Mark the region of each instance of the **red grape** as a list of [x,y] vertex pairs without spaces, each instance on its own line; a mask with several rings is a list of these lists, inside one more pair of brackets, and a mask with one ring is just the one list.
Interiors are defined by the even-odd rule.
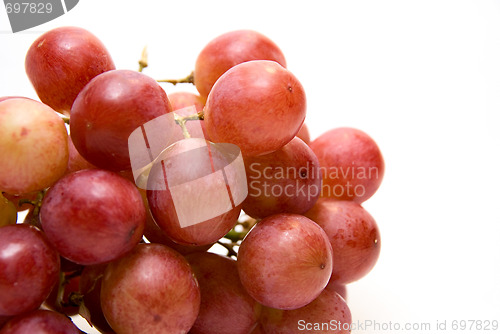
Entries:
[[77,334],[81,334],[81,332],[67,316],[50,310],[37,310],[30,313],[17,316],[12,319],[0,330],[0,334]]
[[39,102],[23,98],[11,98],[0,103],[0,190],[13,194],[23,194],[41,190],[50,186],[64,174],[68,161],[67,132],[63,120],[49,107]]
[[243,196],[239,194],[238,184],[246,182],[233,173],[230,167],[226,168],[227,158],[222,150],[217,146],[199,138],[192,138],[176,142],[161,156],[161,160],[153,166],[149,175],[147,196],[150,208],[154,219],[160,228],[174,241],[181,244],[196,246],[208,245],[217,241],[233,228],[240,214],[241,208],[237,199]]
[[335,281],[331,279],[325,289],[327,289],[332,290],[336,292],[346,301],[347,301],[347,286],[344,284],[340,284]]
[[92,169],[97,168],[82,157],[75,147],[71,138],[69,135],[68,140],[68,146],[69,158],[66,173],[67,174],[81,170],[88,169]]
[[293,310],[283,310],[267,308],[263,308],[261,320],[264,333],[281,334],[289,334],[309,332],[314,333],[327,333],[346,334],[350,333],[352,321],[351,313],[348,306],[339,294],[332,290],[325,289],[316,299],[309,304],[301,308]]
[[201,252],[188,255],[186,258],[190,264],[198,280],[201,292],[201,302],[200,311],[197,319],[190,331],[191,334],[248,334],[253,327],[255,327],[260,311],[260,305],[253,299],[248,294],[241,283],[238,274],[236,261],[227,257],[211,253]]
[[117,171],[130,169],[130,161],[128,145],[128,138],[133,131],[147,122],[171,111],[171,106],[165,92],[155,80],[141,73],[128,70],[114,70],[99,75],[90,81],[80,93],[73,104],[71,111],[70,127],[72,140],[79,153],[89,162],[97,167]]
[[359,130],[351,128],[336,128],[323,134],[312,142],[310,146],[318,158],[323,172],[323,187],[321,196],[333,198],[341,200],[352,200],[359,203],[364,202],[374,194],[381,184],[385,169],[384,161],[380,150],[374,140],[365,133]]
[[200,290],[193,273],[187,261],[177,252],[165,246],[157,244],[140,244],[131,252],[121,259],[110,263],[106,269],[102,284],[101,295],[101,302],[104,315],[113,329],[119,334],[164,333],[187,333],[194,323],[198,314],[200,305]]
[[246,156],[266,154],[277,150],[293,139],[299,130],[304,120],[306,111],[306,101],[304,89],[295,76],[289,71],[274,61],[262,60],[255,60],[236,65],[222,75],[213,87],[208,97],[204,111],[205,123],[210,139],[216,142],[224,142],[237,144]]
[[309,303],[317,297],[326,286],[330,278],[332,270],[332,249],[325,232],[313,221],[303,216],[294,214],[278,214],[267,217],[255,225],[242,242],[238,252],[238,269],[241,281],[243,285],[252,297],[265,306],[282,309],[296,309]]
[[371,215],[359,204],[351,201],[339,201],[321,197],[312,209],[308,211],[305,215],[314,221],[324,229],[332,245],[333,251],[334,266],[332,274],[332,280],[339,284],[347,284],[358,280],[367,274],[375,265],[380,253],[381,243],[379,230],[375,221]]
[[48,238],[61,255],[74,262],[85,265],[101,263],[116,259],[132,249],[141,240],[146,217],[145,209],[139,192],[133,183],[112,172],[98,169],[92,169],[76,172],[65,176],[49,189],[43,201],[40,213],[42,226]]
[[173,111],[187,107],[194,106],[197,112],[202,112],[205,104],[205,100],[199,95],[190,92],[186,92],[176,91],[178,92],[173,92],[167,95],[171,105]]
[[0,227],[0,315],[5,316],[17,315],[37,309],[48,296],[58,279],[60,266],[59,255],[50,245],[41,231],[32,226],[21,224]]
[[0,192],[0,227],[7,225],[14,224],[16,223],[17,219],[17,211],[15,205],[1,194]]
[[309,145],[311,140],[310,139],[310,134],[307,126],[304,122],[303,124],[296,136],[303,140],[307,145]]
[[321,189],[321,175],[318,160],[312,150],[300,139],[296,137],[294,139],[277,151],[261,156],[245,158],[245,164],[249,193],[243,204],[243,211],[254,218],[261,218],[278,213],[293,213],[302,214],[312,207],[320,195]]
[[26,72],[29,78],[42,102],[50,106],[55,110],[68,115],[73,103],[79,93],[92,78],[108,70],[114,70],[115,66],[110,55],[103,44],[89,31],[76,27],[60,27],[46,32],[36,39],[28,50],[25,61]]
[[201,96],[207,97],[212,87],[219,77],[233,66],[251,60],[267,60],[276,61],[284,67],[286,67],[286,61],[282,52],[276,44],[267,37],[255,31],[249,30],[236,30],[219,36],[208,43],[199,54],[196,61],[194,73],[194,83]]
[[146,210],[146,222],[144,232],[144,236],[149,242],[154,243],[162,244],[171,248],[177,251],[183,255],[185,255],[196,252],[201,252],[206,251],[211,248],[213,244],[211,244],[200,246],[192,246],[179,244],[173,241],[162,229],[158,227],[152,216],[147,199],[147,194],[145,190],[139,188]]

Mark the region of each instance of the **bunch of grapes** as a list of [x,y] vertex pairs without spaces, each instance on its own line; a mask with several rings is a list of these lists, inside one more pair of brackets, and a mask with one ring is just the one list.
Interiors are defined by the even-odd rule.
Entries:
[[[384,175],[384,162],[378,146],[367,134],[355,128],[335,128],[311,141],[306,125],[306,95],[303,86],[287,67],[283,53],[276,44],[263,34],[247,30],[231,31],[212,40],[200,51],[192,74],[184,81],[193,83],[199,93],[179,92],[167,94],[159,82],[142,72],[148,66],[145,52],[138,71],[116,69],[108,50],[92,33],[78,27],[62,27],[47,32],[35,40],[26,54],[26,72],[40,100],[16,96],[0,98],[0,333],[82,333],[70,319],[79,314],[101,333],[214,333],[218,334],[299,333],[307,329],[319,333],[350,333],[351,314],[346,301],[346,285],[365,276],[377,262],[381,245],[377,223],[361,205],[377,191]],[[141,152],[150,157],[137,166],[132,148],[134,132],[145,138]],[[27,211],[24,221],[16,221],[19,211]],[[228,167],[240,160],[243,170]]]

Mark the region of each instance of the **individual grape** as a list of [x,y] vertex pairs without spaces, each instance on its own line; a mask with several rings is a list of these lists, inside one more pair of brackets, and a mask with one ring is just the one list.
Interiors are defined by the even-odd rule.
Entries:
[[58,112],[68,115],[74,101],[79,93],[90,80],[101,73],[116,69],[113,61],[105,46],[93,34],[86,30],[78,27],[59,27],[51,30],[43,34],[36,39],[28,50],[25,61],[26,72],[41,101],[48,105]]
[[37,309],[47,297],[57,281],[60,267],[59,256],[56,251],[52,248],[41,231],[34,227],[23,224],[17,224],[0,227],[0,316],[14,316]]
[[324,333],[347,334],[351,332],[352,317],[349,307],[339,294],[332,290],[325,289],[316,299],[309,304],[301,308],[293,310],[283,310],[267,308],[263,308],[261,322],[264,333],[281,334],[289,334],[309,332],[314,333]]
[[148,212],[144,231],[144,235],[149,242],[155,243],[162,244],[171,248],[175,250],[183,255],[191,254],[191,253],[207,251],[209,249],[214,245],[211,243],[206,245],[198,246],[194,246],[179,244],[173,241],[156,223],[152,217],[150,212]]
[[175,242],[170,238],[167,235],[162,229],[158,227],[152,216],[147,199],[147,194],[145,190],[139,188],[146,210],[146,222],[144,230],[144,236],[149,242],[154,243],[162,244],[171,248],[175,250],[183,255],[185,255],[197,252],[202,252],[206,251],[211,248],[213,244],[211,244],[200,246],[192,246],[179,244]]
[[286,67],[286,61],[282,52],[276,44],[267,37],[260,33],[250,30],[236,30],[221,35],[210,41],[202,50],[198,56],[195,64],[194,77],[194,83],[201,96],[206,98],[214,84],[220,76],[232,67],[241,63],[252,60],[267,60],[276,61],[284,67]]
[[307,126],[304,122],[303,124],[296,136],[303,140],[307,145],[309,145],[311,140],[310,139],[310,134]]
[[224,142],[237,144],[245,156],[252,156],[270,153],[277,150],[293,139],[300,129],[306,115],[306,101],[304,89],[295,76],[289,71],[274,61],[262,60],[256,60],[242,63],[231,68],[220,77],[213,87],[208,97],[204,110],[205,125],[210,139],[216,142]]
[[274,308],[285,309],[294,309],[302,307],[316,298],[326,286],[330,278],[332,270],[332,250],[327,236],[320,226],[304,216],[293,214],[278,214],[267,217],[255,225],[242,242],[238,252],[237,264],[241,282],[251,296],[263,305]]
[[0,227],[12,224],[15,224],[17,221],[17,211],[15,205],[1,194],[0,192]]
[[41,190],[50,186],[62,176],[68,163],[67,132],[63,120],[49,107],[39,102],[22,98],[11,98],[0,103],[0,190],[13,194],[23,194]]
[[30,313],[17,316],[12,319],[0,330],[0,334],[77,334],[81,334],[81,332],[67,316],[50,310],[37,310]]
[[296,137],[277,151],[261,156],[245,158],[245,164],[249,193],[243,204],[243,209],[245,213],[255,218],[261,218],[278,213],[293,213],[302,214],[312,207],[320,195],[322,178],[318,160],[312,150],[300,139]]
[[98,169],[91,169],[73,173],[64,177],[51,187],[44,198],[40,212],[40,219],[44,230],[48,238],[61,255],[78,264],[87,265],[101,263],[116,259],[132,249],[141,240],[146,217],[144,206],[139,192],[133,183],[112,172]]
[[347,284],[358,280],[366,275],[375,265],[379,256],[381,247],[381,241],[378,227],[374,219],[360,204],[350,201],[340,201],[326,198],[322,198],[317,201],[314,207],[304,214],[314,221],[325,230],[333,249],[334,266],[331,280],[338,284]]
[[364,202],[374,194],[379,187],[382,181],[385,169],[384,161],[380,150],[374,140],[365,133],[357,129],[349,128],[336,128],[323,134],[312,142],[310,146],[318,158],[323,172],[323,187],[321,196],[333,198],[340,200],[351,200],[360,203]]
[[248,334],[252,328],[256,325],[258,317],[260,313],[260,305],[253,299],[248,294],[242,285],[239,278],[236,261],[227,257],[216,254],[203,252],[189,254],[186,257],[192,268],[198,281],[201,292],[201,302],[200,311],[196,321],[190,331],[191,334]]
[[176,110],[192,106],[194,106],[197,112],[202,112],[205,104],[205,100],[199,95],[189,92],[177,91],[171,93],[167,95],[169,100],[171,104],[172,110]]
[[111,334],[115,332],[112,329],[104,316],[101,305],[101,293],[102,281],[106,267],[106,264],[87,266],[83,269],[80,281],[79,290],[83,297],[83,306],[80,307],[80,313],[89,323],[93,327],[103,334]]
[[105,271],[101,292],[101,302],[104,315],[115,332],[122,334],[183,333],[187,333],[194,323],[198,314],[200,305],[200,290],[193,273],[187,261],[177,252],[165,246],[157,244],[140,244],[124,257],[109,264]]
[[71,110],[70,131],[73,142],[79,153],[89,162],[97,167],[117,171],[130,169],[130,161],[128,145],[128,138],[133,131],[147,122],[171,111],[171,107],[165,92],[155,80],[141,73],[128,70],[115,70],[106,72],[97,76],[89,82],[76,98]]
[[67,167],[66,172],[65,174],[69,174],[80,170],[89,169],[93,169],[97,168],[82,157],[75,147],[71,138],[71,136],[68,136],[68,146],[69,158]]
[[346,302],[347,300],[348,295],[347,292],[347,286],[344,284],[340,284],[335,281],[331,279],[325,289],[333,290],[334,291],[338,293]]
[[241,210],[241,205],[236,203],[236,199],[240,197],[238,188],[229,188],[229,185],[237,184],[242,181],[230,169],[224,168],[223,174],[221,166],[226,166],[228,162],[227,157],[217,146],[199,138],[192,138],[179,141],[170,146],[158,162],[153,167],[149,175],[147,197],[154,220],[167,236],[177,243],[193,246],[200,246],[212,244],[221,238],[235,226]]

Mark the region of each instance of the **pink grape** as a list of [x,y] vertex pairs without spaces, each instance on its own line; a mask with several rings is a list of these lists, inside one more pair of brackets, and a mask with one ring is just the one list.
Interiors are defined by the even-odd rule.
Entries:
[[193,106],[195,107],[197,112],[202,112],[206,101],[199,95],[189,92],[177,91],[171,93],[167,95],[172,107],[172,110],[176,110],[188,107]]
[[152,216],[147,199],[147,193],[144,189],[139,189],[146,209],[146,222],[144,230],[144,236],[149,242],[154,243],[162,244],[171,248],[175,250],[183,255],[191,254],[191,253],[207,251],[213,244],[198,246],[183,245],[175,242],[157,225]]
[[304,122],[303,124],[296,136],[303,140],[308,146],[311,142],[309,130],[306,124]]
[[69,114],[73,103],[79,93],[90,80],[101,73],[116,69],[109,53],[100,40],[87,30],[77,27],[59,27],[51,30],[43,34],[36,39],[28,50],[25,61],[26,72],[41,101],[50,106],[55,110],[64,114]]
[[105,271],[101,292],[101,302],[104,315],[114,331],[121,334],[164,333],[187,333],[194,323],[198,314],[200,305],[200,290],[189,264],[179,253],[165,246],[157,244],[140,244],[131,252],[124,257],[109,264]]
[[320,226],[304,216],[293,214],[279,214],[267,217],[255,225],[242,242],[238,252],[238,270],[242,284],[252,297],[265,306],[281,309],[295,309],[305,306],[317,297],[326,286],[330,278],[332,270],[332,249],[327,236]]
[[249,193],[243,204],[243,209],[245,213],[255,218],[261,218],[278,213],[293,213],[302,214],[312,207],[320,195],[322,178],[318,160],[312,150],[300,139],[296,137],[277,151],[261,156],[245,158],[245,164]]
[[206,98],[214,84],[220,76],[232,67],[241,63],[252,60],[267,60],[276,61],[284,67],[286,67],[286,61],[282,52],[276,44],[267,37],[260,33],[250,30],[236,30],[224,34],[217,37],[209,42],[198,55],[195,65],[194,76],[194,83],[201,96]]
[[[179,141],[170,146],[160,162],[154,165],[149,175],[147,197],[151,212],[156,223],[174,242],[190,246],[202,246],[215,243],[235,226],[241,210],[241,205],[235,206],[213,217],[216,213],[212,212],[211,206],[214,202],[218,205],[227,202],[227,198],[219,197],[221,189],[226,192],[227,184],[220,179],[216,180],[208,176],[214,176],[215,165],[222,165],[226,164],[226,158],[218,152],[215,146],[198,137]],[[187,226],[182,226],[178,215],[181,210],[197,210],[212,214],[212,218],[208,218]],[[169,184],[168,177],[164,176],[168,167],[170,175],[174,176],[177,182],[181,180],[185,181],[182,191],[184,198],[184,204],[176,207]],[[210,198],[211,203],[200,202],[196,199],[197,193],[208,194],[219,194]],[[228,183],[237,183],[231,177]],[[191,181],[196,181],[196,185],[190,185]],[[199,200],[207,201],[206,196]],[[184,157],[185,161],[179,161]]]
[[0,226],[0,316],[14,316],[37,309],[48,296],[58,279],[60,265],[59,256],[49,243],[42,232],[35,227],[23,224]]
[[0,190],[12,194],[24,194],[45,189],[57,181],[64,173],[68,162],[67,131],[63,120],[49,107],[39,102],[23,98],[12,98],[0,102]]
[[0,334],[30,334],[34,333],[39,334],[81,334],[81,332],[67,316],[53,311],[41,309],[12,318],[0,331]]
[[304,89],[301,84],[292,73],[274,61],[264,60],[256,60],[242,63],[231,68],[220,77],[213,87],[208,97],[204,110],[206,126],[210,139],[216,142],[224,142],[237,144],[245,156],[252,156],[270,153],[277,150],[293,139],[300,129],[305,117],[306,109],[306,101]]
[[333,257],[335,265],[332,274],[332,280],[338,284],[347,284],[358,280],[366,275],[375,265],[380,254],[381,244],[380,233],[377,225],[374,219],[360,204],[350,201],[340,201],[321,197],[312,209],[308,211],[305,215],[314,221],[324,229],[329,239],[333,249]]
[[340,284],[334,281],[335,280],[330,280],[330,281],[325,289],[327,289],[332,290],[336,292],[346,301],[347,301],[348,294],[347,291],[347,286],[344,284]]
[[352,318],[350,310],[343,298],[339,294],[332,290],[325,289],[316,299],[309,304],[301,308],[293,310],[284,310],[264,308],[262,312],[261,322],[264,333],[281,334],[297,334],[306,332],[317,333],[325,333],[346,334],[350,333]]
[[256,325],[258,317],[260,313],[260,306],[255,300],[251,298],[242,285],[239,278],[236,261],[230,258],[216,254],[204,252],[198,252],[185,256],[192,268],[199,283],[201,294],[201,302],[200,311],[196,321],[190,331],[191,334],[248,334],[252,328]]
[[66,173],[67,174],[81,170],[88,169],[93,169],[97,168],[82,157],[75,147],[71,138],[69,135],[68,140],[68,146],[69,158]]
[[117,171],[130,169],[130,160],[128,146],[128,138],[133,131],[147,122],[171,111],[171,106],[165,92],[155,80],[141,73],[128,70],[115,70],[106,72],[97,76],[86,85],[75,100],[71,110],[70,131],[73,142],[79,153],[89,162],[97,167]]
[[84,265],[96,264],[110,261],[122,256],[129,251],[141,240],[146,217],[145,209],[139,192],[133,183],[112,172],[98,169],[91,169],[76,172],[65,176],[49,189],[43,201],[40,213],[42,226],[48,238],[61,255],[76,263]]
[[365,133],[357,129],[349,128],[336,128],[323,134],[313,141],[310,146],[318,158],[323,172],[323,187],[321,196],[333,198],[340,200],[351,200],[360,203],[364,202],[376,192],[382,181],[385,169],[384,161],[380,150],[374,140]]

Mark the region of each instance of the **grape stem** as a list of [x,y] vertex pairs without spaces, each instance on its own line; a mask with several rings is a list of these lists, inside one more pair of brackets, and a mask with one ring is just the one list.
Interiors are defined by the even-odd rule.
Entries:
[[33,212],[33,214],[32,219],[36,218],[39,214],[40,209],[42,204],[42,201],[45,195],[46,191],[47,190],[43,190],[39,192],[38,192],[35,200],[24,199],[20,199],[18,203],[19,203],[20,206],[24,204],[29,204],[33,206],[34,207]]
[[191,138],[191,136],[188,131],[186,126],[186,122],[192,120],[202,120],[204,119],[204,115],[203,111],[202,111],[192,115],[183,116],[179,116],[179,115],[174,113],[174,117],[176,124],[177,124],[182,128],[182,132],[185,138]]
[[144,68],[148,67],[148,59],[147,46],[145,46],[142,51],[141,56],[141,57],[138,62],[139,63],[139,67],[138,72],[142,72]]
[[164,79],[158,80],[156,81],[161,83],[163,82],[170,83],[174,85],[176,85],[180,83],[187,83],[194,84],[194,71],[184,78],[180,79]]

